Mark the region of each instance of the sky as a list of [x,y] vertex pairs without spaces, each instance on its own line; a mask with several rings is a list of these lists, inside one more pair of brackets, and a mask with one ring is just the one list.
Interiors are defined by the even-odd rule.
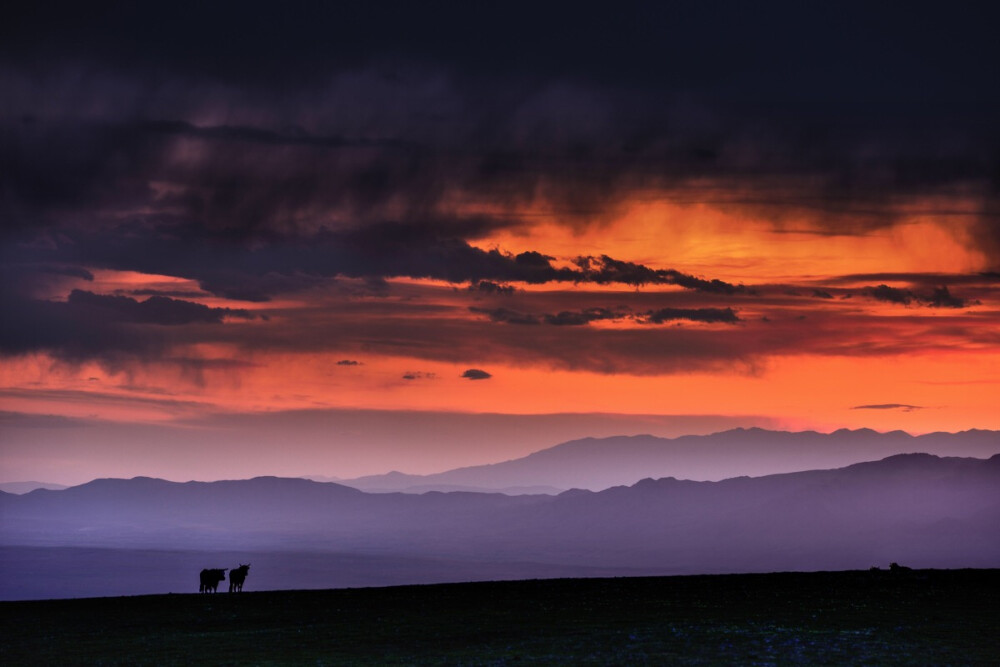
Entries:
[[595,7],[541,3],[181,3],[32,3],[0,25],[0,480],[80,483],[96,477],[146,475],[178,480],[309,474],[346,478],[395,470],[419,474],[514,458],[575,437],[642,433],[673,436],[745,426],[820,431],[860,427],[916,433],[1000,428],[1000,61],[989,3],[624,2]]

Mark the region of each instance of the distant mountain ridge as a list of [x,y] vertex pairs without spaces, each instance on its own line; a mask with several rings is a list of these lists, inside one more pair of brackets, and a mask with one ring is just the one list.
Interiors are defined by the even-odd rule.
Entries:
[[66,485],[42,482],[34,481],[25,481],[21,482],[6,482],[0,483],[0,491],[8,493],[19,494],[27,493],[40,488],[52,490],[58,490],[67,488]]
[[1000,567],[1000,454],[984,459],[907,454],[841,468],[702,482],[672,478],[650,479],[601,491],[571,490],[557,496],[468,493],[371,494],[337,484],[290,478],[262,477],[238,481],[177,483],[147,478],[97,480],[61,491],[37,490],[22,496],[0,493],[0,545],[243,550],[290,550],[439,558],[476,562],[527,563],[621,569],[634,574],[840,569],[856,569],[893,560],[920,567]]
[[714,481],[744,475],[757,476],[814,469],[834,468],[894,455],[918,451],[944,456],[988,457],[1000,450],[1000,432],[980,430],[912,436],[902,431],[880,433],[870,429],[849,430],[843,429],[831,433],[774,431],[757,428],[738,428],[709,435],[691,435],[668,439],[647,435],[587,438],[566,442],[521,458],[499,463],[465,467],[428,475],[410,475],[398,472],[342,480],[338,483],[371,492],[397,492],[420,493],[430,490],[462,489],[508,493],[513,489],[526,489],[536,493],[553,493],[572,488],[595,490],[630,484],[647,477],[671,477],[704,481]]

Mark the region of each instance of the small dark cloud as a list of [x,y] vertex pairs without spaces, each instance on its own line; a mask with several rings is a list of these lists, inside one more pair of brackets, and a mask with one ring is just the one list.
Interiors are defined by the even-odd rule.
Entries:
[[923,406],[919,406],[904,404],[890,403],[888,404],[874,404],[854,406],[850,409],[855,410],[900,410],[905,412],[909,412],[915,410],[924,409]]
[[408,371],[403,374],[402,379],[407,380],[411,380],[431,379],[435,378],[436,374],[432,372]]
[[460,377],[472,380],[483,380],[491,378],[492,374],[484,370],[473,368],[465,370]]
[[969,305],[966,300],[952,295],[946,286],[935,287],[931,293],[920,294],[909,289],[895,288],[882,284],[876,287],[868,287],[863,291],[866,295],[877,300],[903,305],[908,305],[914,302],[933,308],[963,308]]
[[864,293],[868,296],[876,300],[905,305],[909,305],[915,296],[912,291],[904,289],[890,287],[884,284],[874,287],[865,288]]
[[514,286],[506,284],[502,284],[486,280],[481,280],[475,283],[469,285],[469,291],[477,291],[488,294],[509,295],[513,294],[517,290]]
[[826,299],[832,299],[835,297],[828,292],[824,290],[818,289],[813,289],[813,296],[817,298]]
[[747,288],[743,285],[736,285],[716,279],[707,279],[699,278],[671,269],[667,270],[660,270],[656,273],[663,275],[665,284],[675,284],[688,289],[709,293],[730,295],[739,294],[755,294],[754,290]]
[[661,278],[655,270],[640,264],[613,259],[605,254],[600,257],[582,256],[577,258],[573,261],[581,269],[581,276],[586,276],[586,281],[600,284],[619,283],[632,285],[637,287],[647,284],[654,284],[662,282]]
[[947,286],[941,286],[934,289],[932,293],[923,300],[931,307],[945,308],[964,308],[967,304],[965,300],[951,295]]
[[551,268],[551,261],[556,258],[535,251],[525,251],[515,256],[514,260],[517,265],[525,267],[530,267],[538,269],[547,269]]
[[647,312],[646,317],[648,322],[658,324],[668,321],[677,320],[686,320],[713,323],[718,322],[734,324],[740,320],[732,308],[704,308],[694,309],[664,308],[654,311]]
[[561,326],[582,326],[594,321],[605,320],[621,319],[627,316],[627,313],[617,312],[603,308],[590,308],[580,311],[562,311],[556,314],[545,314],[544,319],[546,324]]
[[336,361],[336,365],[341,366],[356,366],[361,365],[361,362],[354,360],[346,359]]
[[707,280],[672,269],[655,269],[633,262],[618,260],[606,255],[600,257],[582,256],[575,259],[574,263],[579,267],[577,282],[590,282],[598,284],[622,283],[638,287],[649,284],[671,284],[702,292],[722,294],[753,293],[742,285],[735,285],[716,279]]
[[489,309],[474,307],[469,307],[470,311],[487,315],[491,321],[519,325],[537,325],[541,323],[541,319],[529,313],[524,313],[505,308]]

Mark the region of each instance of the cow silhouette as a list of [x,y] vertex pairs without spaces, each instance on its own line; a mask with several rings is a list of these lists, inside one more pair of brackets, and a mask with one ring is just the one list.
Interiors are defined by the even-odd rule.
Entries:
[[225,573],[228,568],[220,569],[203,569],[200,574],[200,586],[199,593],[217,592],[218,585],[220,581],[225,580]]
[[248,564],[242,564],[237,568],[232,568],[230,571],[230,577],[229,592],[242,592],[243,586],[250,566],[249,562]]

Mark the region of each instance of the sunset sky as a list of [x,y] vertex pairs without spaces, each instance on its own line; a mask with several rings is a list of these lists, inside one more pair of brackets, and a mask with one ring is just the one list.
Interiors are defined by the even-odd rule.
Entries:
[[554,10],[539,3],[276,3],[271,5],[100,2],[36,4],[0,27],[0,481],[84,482],[96,477],[146,475],[178,480],[309,474],[347,477],[397,470],[421,474],[517,457],[574,437],[642,433],[672,436],[745,426],[822,431],[860,427],[916,433],[1000,428],[1000,55],[987,3],[658,3]]

